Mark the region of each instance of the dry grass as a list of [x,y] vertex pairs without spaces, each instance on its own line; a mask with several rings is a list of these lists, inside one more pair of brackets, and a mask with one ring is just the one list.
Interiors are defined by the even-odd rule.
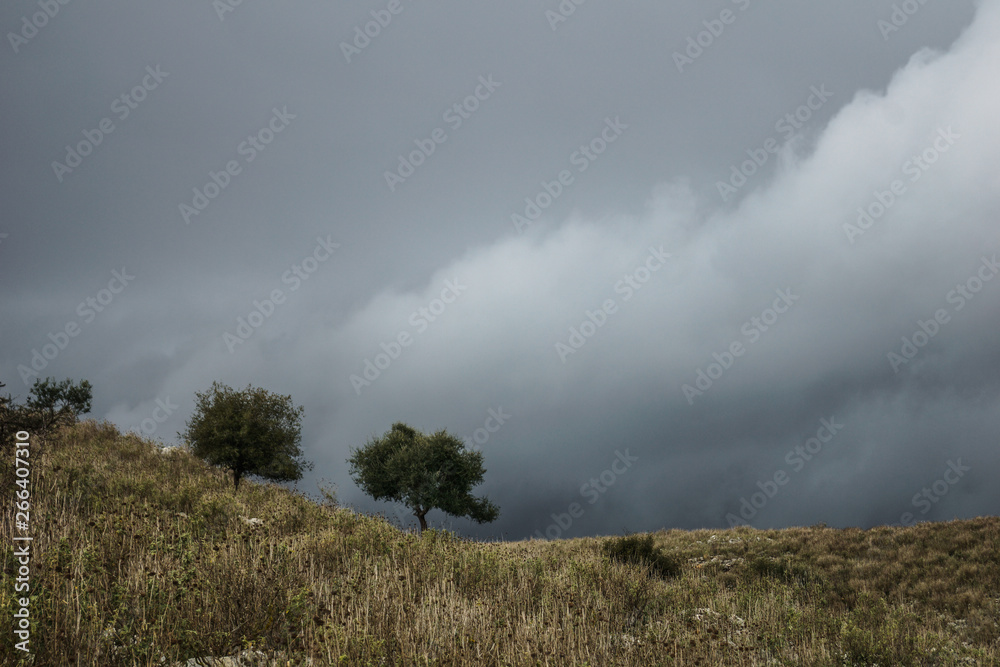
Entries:
[[[119,434],[112,425],[85,421],[32,448],[32,631],[35,665],[160,665],[197,656],[233,654],[249,646],[294,657],[282,664],[353,665],[1000,665],[1000,518],[983,518],[902,528],[675,531],[653,533],[654,545],[681,568],[676,577],[642,564],[623,563],[606,556],[607,538],[491,543],[461,540],[446,532],[404,533],[383,519],[319,505],[276,486],[248,483],[234,496],[230,479],[183,452],[166,457],[140,437]],[[12,513],[5,512],[1,612],[6,619],[13,613]],[[11,631],[0,635],[1,664],[16,665]],[[5,503],[10,503],[10,456],[0,463]],[[240,516],[263,518],[263,526],[247,526]]]

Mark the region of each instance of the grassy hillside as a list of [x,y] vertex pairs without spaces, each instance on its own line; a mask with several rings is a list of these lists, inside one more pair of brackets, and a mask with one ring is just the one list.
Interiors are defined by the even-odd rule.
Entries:
[[[662,558],[652,564],[620,562],[608,555],[615,537],[485,544],[458,539],[447,532],[404,533],[382,519],[318,505],[276,486],[246,483],[234,497],[231,479],[185,453],[163,456],[150,441],[87,421],[32,447],[31,532],[33,536],[31,626],[35,665],[166,665],[198,656],[230,656],[246,649],[282,652],[281,664],[365,665],[1000,665],[1000,518],[983,518],[902,528],[668,531],[651,534]],[[2,615],[10,620],[16,563],[11,546],[12,512],[3,512]],[[17,665],[11,630],[0,634],[0,663]],[[10,456],[0,463],[5,506],[10,508]],[[248,525],[244,518],[261,518],[263,525]]]

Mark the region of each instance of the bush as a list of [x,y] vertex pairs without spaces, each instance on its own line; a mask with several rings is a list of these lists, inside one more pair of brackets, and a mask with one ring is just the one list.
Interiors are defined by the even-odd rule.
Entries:
[[750,579],[768,579],[791,585],[796,585],[818,592],[826,589],[827,583],[823,576],[817,571],[813,571],[808,565],[794,562],[787,559],[772,558],[764,556],[757,556],[747,560],[747,570]]
[[648,534],[643,537],[638,535],[627,535],[616,538],[611,538],[602,545],[602,549],[605,555],[618,562],[629,565],[649,566],[651,570],[663,578],[672,578],[681,574],[681,565],[678,559],[663,553],[659,547],[654,546],[653,536]]

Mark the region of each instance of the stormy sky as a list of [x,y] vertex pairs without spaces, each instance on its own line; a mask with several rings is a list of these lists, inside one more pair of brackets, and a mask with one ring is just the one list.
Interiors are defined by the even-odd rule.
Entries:
[[485,526],[432,511],[429,522],[481,539],[553,538],[746,523],[761,528],[816,524],[866,527],[1000,512],[1000,278],[1000,87],[1000,1],[846,0],[835,3],[747,0],[699,2],[283,2],[219,0],[179,3],[35,1],[0,7],[0,157],[0,378],[22,399],[36,377],[87,379],[95,386],[92,416],[173,444],[212,381],[288,394],[305,409],[301,447],[315,466],[296,486],[313,495],[321,478],[336,484],[341,502],[414,525],[414,519],[366,497],[348,476],[349,453],[399,420],[428,433],[445,428],[485,455],[486,478],[476,490],[501,506],[501,518]]

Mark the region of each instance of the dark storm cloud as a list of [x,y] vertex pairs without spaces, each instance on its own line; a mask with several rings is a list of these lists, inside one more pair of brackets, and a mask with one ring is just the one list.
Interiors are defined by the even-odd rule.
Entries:
[[559,3],[378,3],[345,7],[311,2],[275,7],[246,0],[229,11],[209,2],[185,7],[67,4],[40,20],[49,2],[0,10],[8,41],[0,69],[7,93],[0,108],[4,215],[0,227],[3,380],[22,397],[36,374],[90,379],[96,388],[94,415],[172,442],[193,409],[194,394],[217,380],[287,393],[306,408],[302,443],[316,470],[298,486],[310,492],[321,477],[338,483],[341,500],[375,510],[346,475],[348,452],[401,420],[425,431],[446,428],[484,451],[488,475],[482,487],[504,510],[494,525],[448,524],[476,536],[582,535],[674,527],[725,526],[737,518],[761,527],[803,524],[860,525],[997,513],[997,434],[1000,430],[997,244],[998,190],[997,3],[846,2],[834,6],[746,1],[683,5],[583,3],[562,17]]

